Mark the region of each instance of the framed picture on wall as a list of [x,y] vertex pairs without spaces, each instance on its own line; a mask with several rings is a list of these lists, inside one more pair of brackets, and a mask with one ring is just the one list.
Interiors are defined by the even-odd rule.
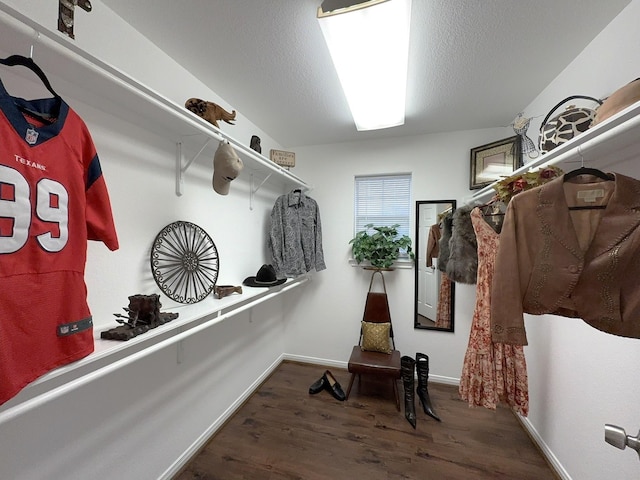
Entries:
[[520,144],[520,138],[518,135],[477,147],[471,149],[470,160],[470,189],[480,189],[502,178],[510,175],[518,168],[522,165],[522,154]]

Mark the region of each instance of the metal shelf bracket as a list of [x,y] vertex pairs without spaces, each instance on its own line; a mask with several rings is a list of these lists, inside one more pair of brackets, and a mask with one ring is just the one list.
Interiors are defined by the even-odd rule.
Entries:
[[183,157],[182,146],[182,142],[176,142],[176,196],[182,196],[183,192],[183,177],[187,170],[195,160],[199,157],[209,144],[213,138],[208,138],[204,145],[201,148],[189,161],[184,164]]
[[253,173],[251,173],[250,178],[250,210],[253,210],[253,202],[254,194],[257,193],[260,188],[268,181],[272,174],[270,172],[258,186],[254,188],[254,177]]

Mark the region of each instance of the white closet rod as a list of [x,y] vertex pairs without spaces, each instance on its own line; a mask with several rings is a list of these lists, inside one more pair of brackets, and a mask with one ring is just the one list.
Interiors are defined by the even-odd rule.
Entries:
[[31,410],[111,373],[167,347],[185,339],[222,321],[254,307],[258,304],[270,299],[298,285],[298,282],[266,295],[224,314],[215,317],[199,325],[177,334],[153,345],[105,366],[41,394],[23,402],[0,413],[0,424],[13,419]]
[[[628,144],[622,141],[617,145],[615,140],[622,138],[626,133],[640,132],[640,101],[622,111],[615,117],[581,134],[573,139],[571,147],[565,144],[568,149],[557,146],[558,150],[554,150],[515,170],[512,175],[524,173],[536,168],[557,165],[570,160],[580,160],[580,156],[585,157],[585,163],[593,162],[593,159],[586,159],[588,153],[607,143],[607,156],[614,158],[627,148],[631,142]],[[492,187],[495,183],[480,190],[463,203],[470,205],[477,203],[484,203],[496,193]],[[630,135],[628,139],[632,139],[635,135]]]
[[77,63],[80,63],[97,74],[117,84],[183,121],[205,135],[219,140],[227,140],[237,149],[263,167],[284,177],[306,189],[309,188],[305,182],[289,171],[268,160],[250,148],[189,111],[150,88],[134,79],[115,67],[103,61],[81,49],[65,37],[46,28],[7,5],[0,2],[0,10],[8,15],[0,16],[0,21],[12,29],[20,31],[28,37],[37,35],[37,42],[42,43]]

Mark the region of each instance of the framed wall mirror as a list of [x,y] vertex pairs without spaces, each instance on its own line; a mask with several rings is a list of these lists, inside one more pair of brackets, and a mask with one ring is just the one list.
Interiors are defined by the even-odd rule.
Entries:
[[420,329],[427,329],[454,332],[454,297],[455,283],[451,281],[438,268],[438,248],[432,248],[433,243],[439,240],[442,232],[441,221],[444,216],[456,209],[456,200],[418,200],[416,204],[416,226],[415,245],[416,259],[415,278],[415,306],[414,327]]

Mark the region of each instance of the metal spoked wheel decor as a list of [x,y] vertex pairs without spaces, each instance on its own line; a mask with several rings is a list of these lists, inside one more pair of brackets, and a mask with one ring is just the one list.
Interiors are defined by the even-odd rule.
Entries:
[[200,227],[192,223],[181,221],[177,221],[166,226],[159,232],[153,243],[150,260],[153,277],[162,292],[175,301],[188,304],[200,302],[212,292],[217,280],[219,269],[219,260],[217,248],[209,235]]

